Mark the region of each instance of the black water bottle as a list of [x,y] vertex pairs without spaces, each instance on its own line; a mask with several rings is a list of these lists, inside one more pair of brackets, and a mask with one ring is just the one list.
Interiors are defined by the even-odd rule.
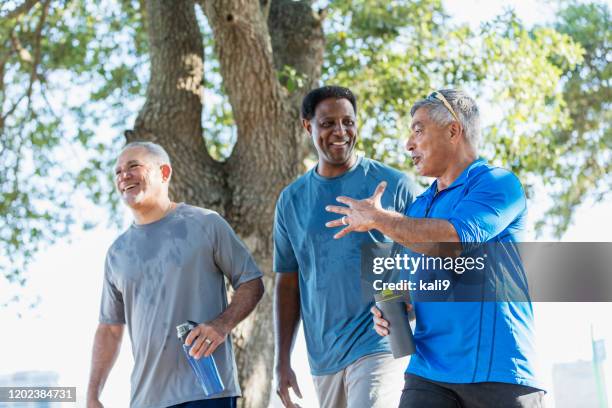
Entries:
[[398,358],[413,354],[416,352],[412,330],[409,323],[409,317],[405,301],[405,297],[402,293],[389,290],[385,290],[375,295],[376,307],[382,312],[382,318],[389,322],[389,326],[387,327],[389,340],[393,357]]

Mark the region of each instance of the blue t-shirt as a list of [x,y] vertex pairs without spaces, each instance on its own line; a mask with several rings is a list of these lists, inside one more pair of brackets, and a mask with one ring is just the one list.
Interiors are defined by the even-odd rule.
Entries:
[[328,205],[342,205],[335,200],[342,195],[357,199],[369,198],[381,181],[387,181],[387,187],[382,197],[382,207],[403,213],[413,200],[414,186],[404,174],[379,162],[365,158],[359,158],[353,167],[339,177],[325,178],[316,173],[316,166],[284,189],[277,201],[274,230],[274,271],[280,273],[299,272],[300,305],[310,366],[313,375],[325,375],[339,371],[361,357],[372,353],[389,351],[388,340],[377,335],[373,329],[370,311],[373,301],[367,302],[362,298],[360,276],[361,244],[389,241],[380,231],[354,232],[340,239],[332,238],[341,228],[327,228],[324,223],[341,217],[324,209]]
[[[407,372],[436,381],[455,383],[496,382],[512,383],[542,388],[534,373],[535,353],[533,334],[533,315],[531,302],[422,302],[414,301],[416,320],[415,338],[416,352],[412,357]],[[453,225],[465,250],[469,243],[492,243],[489,245],[511,245],[521,241],[526,219],[526,198],[520,182],[515,175],[506,170],[489,165],[482,159],[478,159],[468,166],[449,187],[437,193],[437,180],[418,197],[406,213],[409,217],[446,219]]]

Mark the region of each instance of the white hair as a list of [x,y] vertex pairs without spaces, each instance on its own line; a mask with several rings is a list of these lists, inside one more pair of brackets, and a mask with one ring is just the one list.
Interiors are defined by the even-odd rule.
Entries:
[[[451,106],[457,115],[462,126],[467,140],[474,148],[477,148],[480,140],[480,123],[479,110],[475,101],[462,90],[448,89],[437,91],[441,93]],[[427,97],[416,102],[412,107],[410,112],[412,117],[418,109],[425,107],[431,120],[440,126],[445,126],[451,123],[455,118],[443,102],[433,97]]]
[[130,148],[134,148],[139,147],[146,149],[148,153],[156,158],[159,162],[159,164],[167,164],[171,165],[170,157],[164,148],[160,145],[152,142],[146,141],[136,141],[127,144],[122,150],[122,152]]

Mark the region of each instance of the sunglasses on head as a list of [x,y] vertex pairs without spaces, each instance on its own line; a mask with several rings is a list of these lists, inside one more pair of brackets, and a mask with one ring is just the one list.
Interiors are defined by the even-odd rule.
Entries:
[[435,100],[441,101],[444,105],[450,112],[457,121],[457,122],[461,123],[458,118],[458,116],[455,112],[450,104],[441,92],[437,91],[435,91],[429,95],[426,99]]

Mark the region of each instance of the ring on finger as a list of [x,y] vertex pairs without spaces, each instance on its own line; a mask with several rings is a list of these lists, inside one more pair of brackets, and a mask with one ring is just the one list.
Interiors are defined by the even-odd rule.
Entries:
[[344,216],[341,219],[342,224],[345,225],[349,225],[346,219],[348,217]]
[[208,338],[207,338],[204,340],[206,344],[210,345],[212,342],[213,341]]

